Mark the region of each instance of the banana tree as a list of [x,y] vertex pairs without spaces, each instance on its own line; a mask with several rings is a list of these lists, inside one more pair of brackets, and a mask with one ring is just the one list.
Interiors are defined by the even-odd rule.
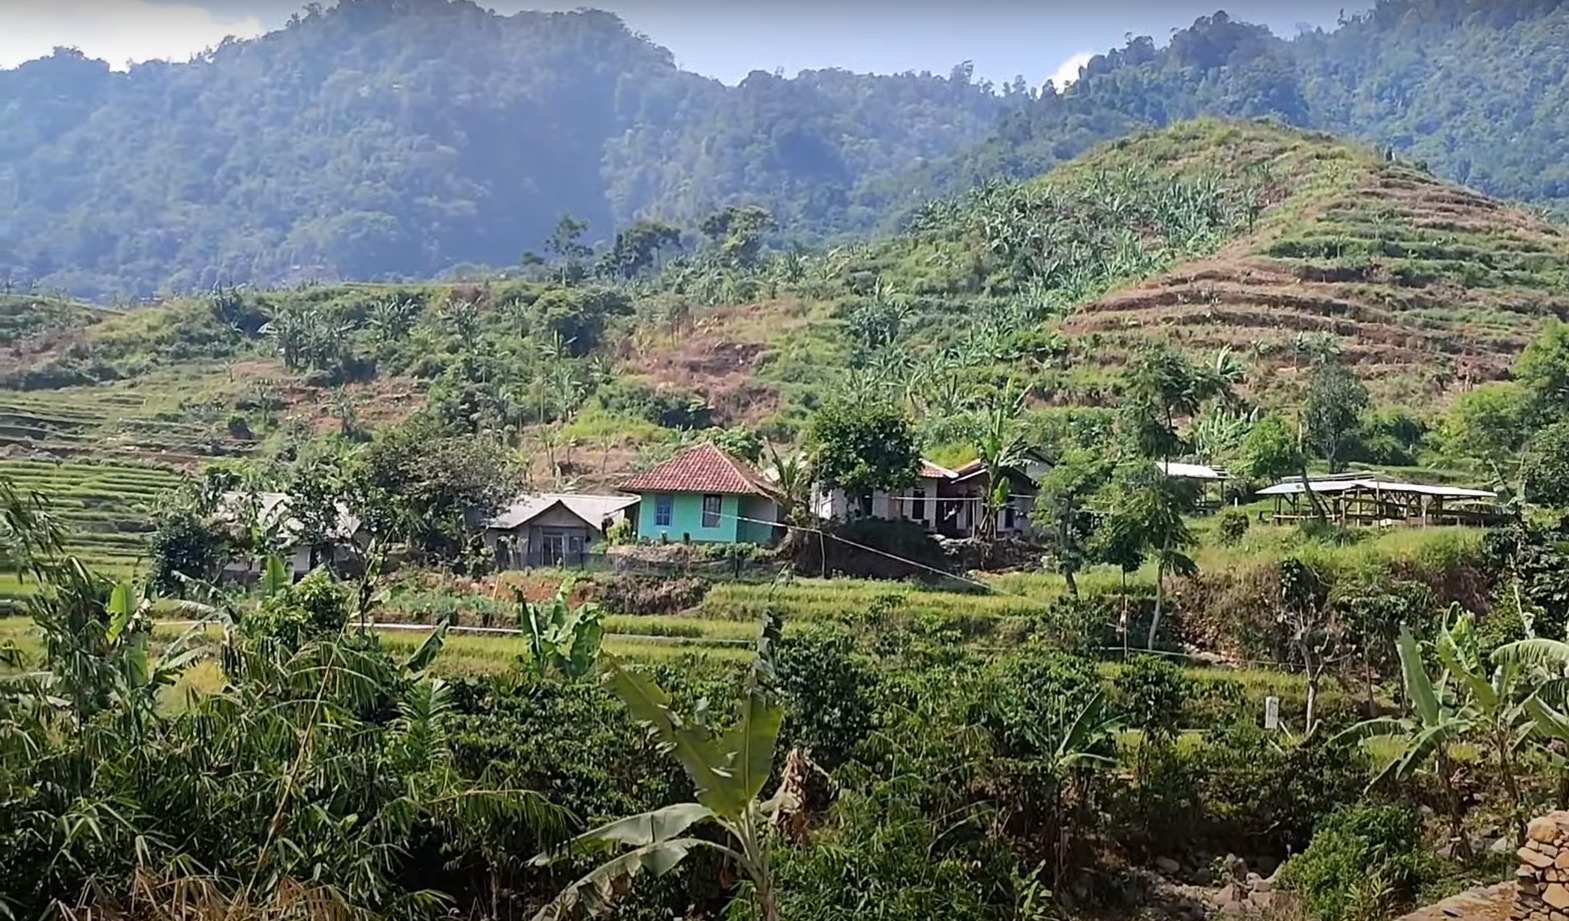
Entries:
[[[753,664],[747,676],[740,718],[732,730],[715,734],[700,718],[690,719],[676,712],[670,696],[647,676],[631,670],[613,656],[603,655],[605,681],[639,721],[647,724],[681,763],[694,786],[697,799],[614,821],[581,834],[558,851],[541,853],[531,864],[545,867],[561,860],[627,848],[564,889],[534,916],[534,921],[555,921],[582,910],[597,914],[611,909],[614,899],[639,873],[657,877],[674,869],[692,852],[708,848],[734,863],[751,883],[751,894],[762,921],[780,921],[771,856],[771,824],[781,808],[795,808],[794,797],[783,790],[768,800],[758,799],[771,773],[784,710],[773,693],[772,646],[778,635],[778,621],[770,615],[765,621]],[[715,825],[724,833],[720,842],[692,834],[695,826]]]
[[1531,737],[1543,746],[1544,752],[1559,770],[1558,808],[1569,808],[1569,744],[1569,676],[1569,643],[1543,638],[1530,638],[1500,647],[1493,653],[1493,660],[1503,667],[1510,667],[1534,688],[1521,705],[1530,721]]
[[601,645],[604,633],[602,608],[590,602],[572,607],[569,597],[576,579],[568,578],[562,582],[554,598],[548,603],[530,603],[519,589],[515,593],[519,626],[527,639],[530,656],[529,662],[535,674],[541,676],[551,670],[557,670],[571,679],[581,677],[591,670]]
[[1411,715],[1396,718],[1384,717],[1361,722],[1337,735],[1335,739],[1362,742],[1375,738],[1394,738],[1404,741],[1403,751],[1390,761],[1369,784],[1369,789],[1388,778],[1399,780],[1424,772],[1435,777],[1443,795],[1452,837],[1463,855],[1470,851],[1462,829],[1463,809],[1456,782],[1459,766],[1451,753],[1451,746],[1474,731],[1485,720],[1479,709],[1470,699],[1458,704],[1449,668],[1440,669],[1436,680],[1428,675],[1423,661],[1421,646],[1408,627],[1402,626],[1398,647],[1405,701]]
[[1476,630],[1474,615],[1454,605],[1450,611],[1453,618],[1440,633],[1434,644],[1436,654],[1447,670],[1458,679],[1457,690],[1466,694],[1469,709],[1473,715],[1474,731],[1485,743],[1485,749],[1491,753],[1500,784],[1507,793],[1517,842],[1522,841],[1526,822],[1518,780],[1518,756],[1527,739],[1537,732],[1528,701],[1534,696],[1525,692],[1521,677],[1526,671],[1519,662],[1507,655],[1493,657],[1494,667],[1489,671]]

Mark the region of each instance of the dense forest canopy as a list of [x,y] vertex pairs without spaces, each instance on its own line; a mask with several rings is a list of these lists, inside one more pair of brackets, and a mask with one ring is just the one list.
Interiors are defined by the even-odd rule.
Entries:
[[840,70],[806,71],[792,78],[757,71],[734,87],[678,69],[669,52],[604,12],[493,14],[466,0],[347,0],[327,10],[312,6],[283,29],[255,41],[230,41],[186,64],[150,62],[120,74],[69,49],[0,74],[0,277],[12,288],[37,285],[105,299],[242,282],[431,276],[464,264],[512,266],[524,250],[539,249],[564,212],[587,220],[590,240],[605,240],[639,217],[692,226],[726,206],[761,205],[775,217],[782,238],[828,239],[900,220],[929,197],[953,194],[989,176],[1026,177],[1134,128],[1199,115],[1273,118],[1372,140],[1493,195],[1553,204],[1569,196],[1569,169],[1553,155],[1561,145],[1569,10],[1546,0],[1384,0],[1370,13],[1288,41],[1217,12],[1159,45],[1145,36],[1093,59],[1068,89],[977,81],[962,63],[947,74],[859,75]]

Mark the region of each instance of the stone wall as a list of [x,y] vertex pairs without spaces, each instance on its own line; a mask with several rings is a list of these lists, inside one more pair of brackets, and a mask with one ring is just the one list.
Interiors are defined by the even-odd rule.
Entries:
[[1546,814],[1533,820],[1527,827],[1527,843],[1517,851],[1522,863],[1516,877],[1515,895],[1510,916],[1515,921],[1569,921],[1569,812],[1560,811]]

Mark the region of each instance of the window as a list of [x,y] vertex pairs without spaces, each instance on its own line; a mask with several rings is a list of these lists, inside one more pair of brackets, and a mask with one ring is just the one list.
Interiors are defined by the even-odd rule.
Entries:
[[1004,507],[1004,529],[1009,530],[1013,530],[1016,525],[1016,509],[1011,504]]
[[722,508],[722,496],[715,494],[705,494],[702,500],[702,528],[714,528],[719,526]]
[[655,526],[660,527],[669,527],[672,521],[673,497],[669,495],[660,495],[655,498]]
[[924,524],[926,520],[925,488],[915,488],[912,493],[912,501],[905,518],[914,520]]

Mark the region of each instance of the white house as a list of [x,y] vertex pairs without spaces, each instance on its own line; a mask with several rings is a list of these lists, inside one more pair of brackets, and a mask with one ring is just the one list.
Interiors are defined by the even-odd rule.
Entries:
[[[302,523],[289,514],[290,497],[285,493],[261,492],[254,494],[255,523],[264,530],[273,532],[289,564],[293,577],[298,578],[312,570],[312,545],[299,540]],[[337,522],[328,536],[331,544],[331,559],[315,562],[339,564],[357,561],[369,542],[369,536],[361,521],[339,502]],[[253,495],[240,492],[224,493],[217,516],[232,526],[248,525],[252,510],[246,507]],[[264,558],[231,560],[224,568],[223,575],[230,578],[241,578],[258,575],[266,564]]]
[[[953,470],[923,458],[918,478],[912,486],[892,492],[874,491],[852,497],[841,490],[814,488],[813,509],[820,518],[836,521],[851,521],[866,518],[910,521],[933,533],[948,537],[963,538],[973,535],[990,487],[990,479],[983,463],[974,460]],[[1033,532],[1029,519],[1037,489],[1036,481],[1050,466],[1044,459],[1032,455],[1020,467],[1009,469],[1010,493],[1007,503],[997,512],[996,533],[1000,536],[1027,535]]]

